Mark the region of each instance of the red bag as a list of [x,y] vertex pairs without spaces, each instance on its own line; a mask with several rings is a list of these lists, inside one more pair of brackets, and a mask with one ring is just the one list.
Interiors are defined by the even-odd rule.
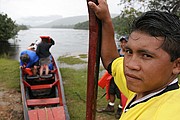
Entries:
[[24,73],[29,75],[32,76],[33,74],[31,68],[25,68],[23,69],[22,69]]
[[98,82],[98,84],[103,90],[104,88],[109,81],[111,80],[112,76],[106,71],[104,75],[102,76]]
[[102,76],[98,82],[98,84],[103,90],[105,86],[106,88],[106,99],[109,100],[109,91],[108,93],[110,85],[110,81],[112,78],[112,76],[106,71],[104,75]]

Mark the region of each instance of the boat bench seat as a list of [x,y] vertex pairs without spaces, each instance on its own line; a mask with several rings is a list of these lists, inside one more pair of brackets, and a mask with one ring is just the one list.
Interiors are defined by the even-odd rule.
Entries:
[[46,120],[44,119],[49,120],[64,120],[66,119],[65,114],[65,112],[63,106],[57,106],[59,107],[44,108],[40,109],[30,110],[28,111],[29,119],[32,120]]
[[31,99],[27,100],[27,106],[43,106],[50,105],[59,104],[60,103],[60,99],[58,98],[44,98],[40,99]]
[[53,87],[53,86],[58,84],[60,82],[58,81],[53,82],[55,83],[50,84],[36,85],[30,85],[26,82],[24,80],[24,84],[25,82],[27,86],[29,86],[31,90],[35,90],[44,89],[48,89]]
[[51,84],[45,84],[43,85],[34,85],[30,87],[32,91],[33,90],[44,89],[52,88],[53,85]]

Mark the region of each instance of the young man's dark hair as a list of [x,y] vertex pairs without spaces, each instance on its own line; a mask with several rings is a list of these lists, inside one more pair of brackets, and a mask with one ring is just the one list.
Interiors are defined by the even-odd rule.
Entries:
[[179,18],[175,15],[169,14],[171,13],[156,11],[148,11],[134,21],[133,23],[131,32],[135,31],[139,31],[138,30],[146,33],[152,36],[157,37],[163,37],[164,39],[162,46],[161,46],[163,50],[165,50],[171,57],[171,61],[173,61],[179,57],[180,57],[180,45],[179,47],[180,39],[180,22]]
[[24,63],[28,63],[30,60],[30,58],[28,54],[24,54],[20,56],[20,60]]

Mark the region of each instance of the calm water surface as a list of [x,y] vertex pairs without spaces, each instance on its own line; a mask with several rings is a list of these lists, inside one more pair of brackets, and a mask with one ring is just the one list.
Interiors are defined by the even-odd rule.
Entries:
[[12,48],[15,44],[16,45],[15,48],[16,53],[14,54],[13,58],[17,60],[19,59],[19,55],[21,51],[26,50],[29,45],[37,40],[41,40],[39,36],[46,35],[50,36],[54,39],[55,43],[55,45],[51,47],[51,50],[50,50],[52,54],[56,59],[60,56],[66,55],[70,55],[87,54],[88,52],[88,47],[89,41],[88,34],[89,36],[88,30],[83,30],[65,29],[60,29],[42,28],[30,28],[32,29],[20,31],[15,41],[13,40],[9,40],[9,43],[10,41]]

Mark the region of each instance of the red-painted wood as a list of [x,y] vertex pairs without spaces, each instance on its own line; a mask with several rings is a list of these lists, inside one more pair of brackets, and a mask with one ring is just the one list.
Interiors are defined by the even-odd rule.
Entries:
[[28,111],[29,119],[30,120],[38,120],[38,114],[36,110],[30,110]]
[[32,91],[33,90],[44,89],[52,88],[52,84],[46,84],[42,85],[34,85],[30,87]]
[[41,109],[29,110],[28,112],[29,116],[29,120],[65,120],[65,117],[64,110],[63,106],[58,106],[60,107],[45,108]]
[[45,98],[41,99],[31,99],[27,100],[27,106],[42,106],[46,105],[59,104],[59,98]]
[[[57,87],[59,91],[58,93],[59,94],[59,102],[61,106],[63,105],[63,100],[62,100],[62,91],[61,91],[60,83],[59,82],[57,83]],[[59,79],[59,78],[58,78]],[[59,81],[59,80],[58,81]]]
[[63,112],[65,112],[63,107],[56,107],[52,109],[52,112],[54,116],[54,120],[65,120],[65,113]]
[[46,120],[54,120],[54,116],[52,110],[52,108],[44,108],[45,112],[46,112],[47,116],[48,119]]
[[[100,55],[101,37],[101,23],[97,18],[92,10],[91,10],[88,5],[89,19],[89,44],[88,61],[88,72],[87,89],[87,94],[86,111],[86,120],[95,120],[96,110],[97,93],[98,83],[99,67]],[[97,0],[87,0],[87,2],[91,1],[96,3],[97,5]]]
[[37,85],[30,86],[31,90],[35,90],[42,89],[52,88],[53,86],[58,84],[59,82],[60,81],[56,81],[52,84],[49,84]]
[[37,109],[38,119],[39,120],[47,120],[48,119],[47,112],[45,109]]

